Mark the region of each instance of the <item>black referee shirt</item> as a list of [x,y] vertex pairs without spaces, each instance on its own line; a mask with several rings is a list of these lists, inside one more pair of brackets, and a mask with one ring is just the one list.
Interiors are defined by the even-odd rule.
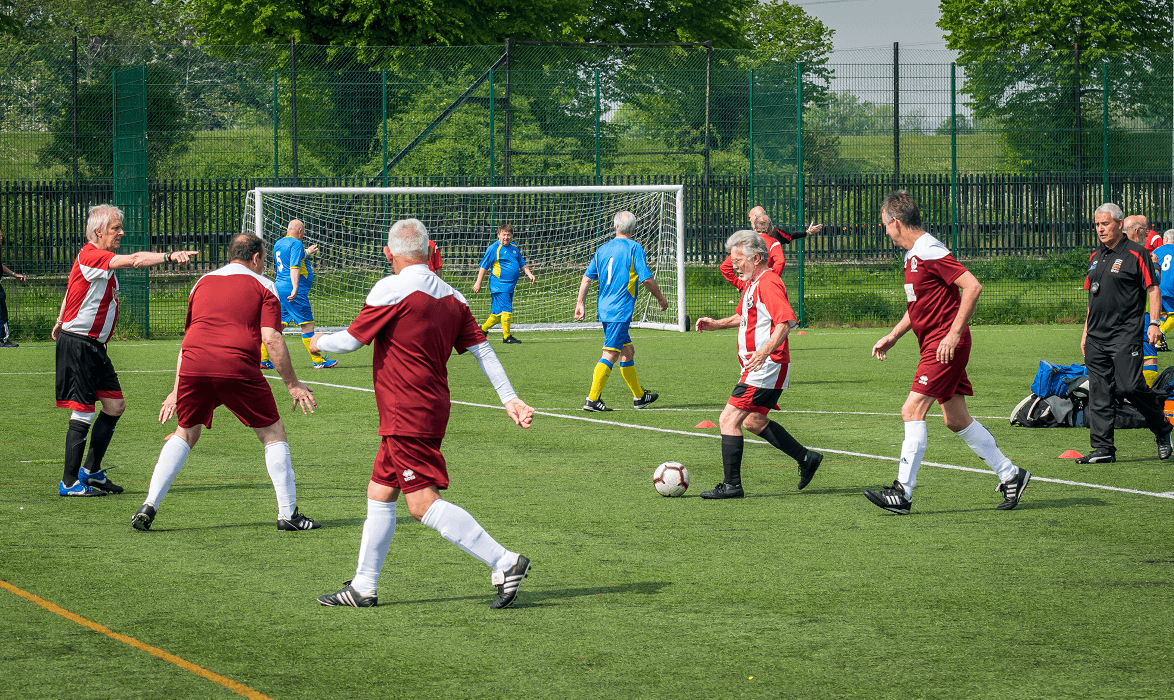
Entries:
[[1158,277],[1149,253],[1142,247],[1123,236],[1114,249],[1102,244],[1090,255],[1085,287],[1089,292],[1087,327],[1087,336],[1103,344],[1120,343],[1141,343],[1139,332],[1141,315],[1146,312],[1147,288],[1158,284]]

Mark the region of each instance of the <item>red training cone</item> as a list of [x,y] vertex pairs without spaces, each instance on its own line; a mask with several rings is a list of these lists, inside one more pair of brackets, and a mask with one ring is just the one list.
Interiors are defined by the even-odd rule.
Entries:
[[693,427],[697,428],[715,428],[719,426],[710,421],[706,420]]
[[807,334],[806,331],[801,331],[803,330],[796,332],[796,335],[805,335]]
[[1075,450],[1067,450],[1059,455],[1058,458],[1063,459],[1075,459],[1083,456],[1081,453]]

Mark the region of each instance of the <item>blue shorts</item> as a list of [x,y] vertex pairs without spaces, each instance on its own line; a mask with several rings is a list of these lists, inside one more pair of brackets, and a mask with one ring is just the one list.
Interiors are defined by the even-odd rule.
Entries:
[[602,322],[605,334],[604,345],[604,350],[622,351],[623,347],[631,344],[631,339],[629,333],[630,322]]
[[303,291],[304,287],[300,287],[292,302],[287,299],[290,290],[278,288],[278,296],[281,308],[283,322],[288,325],[298,325],[315,322],[308,298],[308,292]]
[[513,296],[514,292],[512,290],[508,292],[491,292],[491,314],[509,313],[513,313]]

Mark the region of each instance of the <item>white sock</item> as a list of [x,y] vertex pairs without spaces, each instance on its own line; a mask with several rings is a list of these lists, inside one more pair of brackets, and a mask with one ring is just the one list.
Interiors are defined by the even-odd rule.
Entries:
[[384,502],[367,498],[367,516],[364,523],[356,572],[351,585],[365,597],[372,597],[376,595],[379,576],[394,535],[396,523],[396,502]]
[[908,421],[904,422],[905,436],[901,446],[901,454],[899,467],[898,480],[904,488],[906,497],[911,499],[916,480],[918,470],[927,445],[927,436],[926,421]]
[[517,562],[517,553],[507,550],[494,540],[472,516],[461,507],[441,499],[437,499],[428,510],[421,521],[425,525],[437,531],[447,540],[488,566],[495,571],[505,571]]
[[284,440],[265,445],[264,450],[267,470],[275,489],[279,512],[278,519],[289,519],[296,505],[296,498],[295,475],[292,467],[289,446]]
[[185,463],[191,448],[183,438],[177,435],[172,435],[166,442],[162,449],[152,474],[148,494],[144,504],[158,509],[160,505]]
[[1013,478],[1019,470],[1012,463],[999,449],[992,434],[975,419],[971,424],[964,429],[956,433],[990,468],[998,474],[1001,482],[1005,482]]

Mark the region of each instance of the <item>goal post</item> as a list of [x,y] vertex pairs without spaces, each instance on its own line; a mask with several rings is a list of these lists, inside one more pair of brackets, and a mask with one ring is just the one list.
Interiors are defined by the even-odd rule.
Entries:
[[532,283],[522,274],[515,289],[512,329],[522,331],[600,328],[595,311],[596,289],[587,292],[587,319],[579,323],[572,318],[579,284],[596,249],[614,237],[613,218],[618,211],[632,211],[637,221],[632,238],[643,246],[652,275],[670,305],[664,312],[647,290],[639,289],[632,327],[685,331],[684,218],[683,185],[485,187],[257,187],[246,194],[242,230],[264,238],[270,246],[285,234],[289,220],[300,219],[305,225],[304,243],[320,247],[308,260],[314,275],[310,298],[316,325],[323,329],[345,328],[361,309],[366,294],[378,279],[392,273],[382,252],[392,222],[412,217],[423,221],[444,259],[439,274],[465,296],[479,323],[490,314],[489,274],[476,295],[472,290],[484,252],[495,240],[499,225],[510,223],[514,238],[537,281]]

